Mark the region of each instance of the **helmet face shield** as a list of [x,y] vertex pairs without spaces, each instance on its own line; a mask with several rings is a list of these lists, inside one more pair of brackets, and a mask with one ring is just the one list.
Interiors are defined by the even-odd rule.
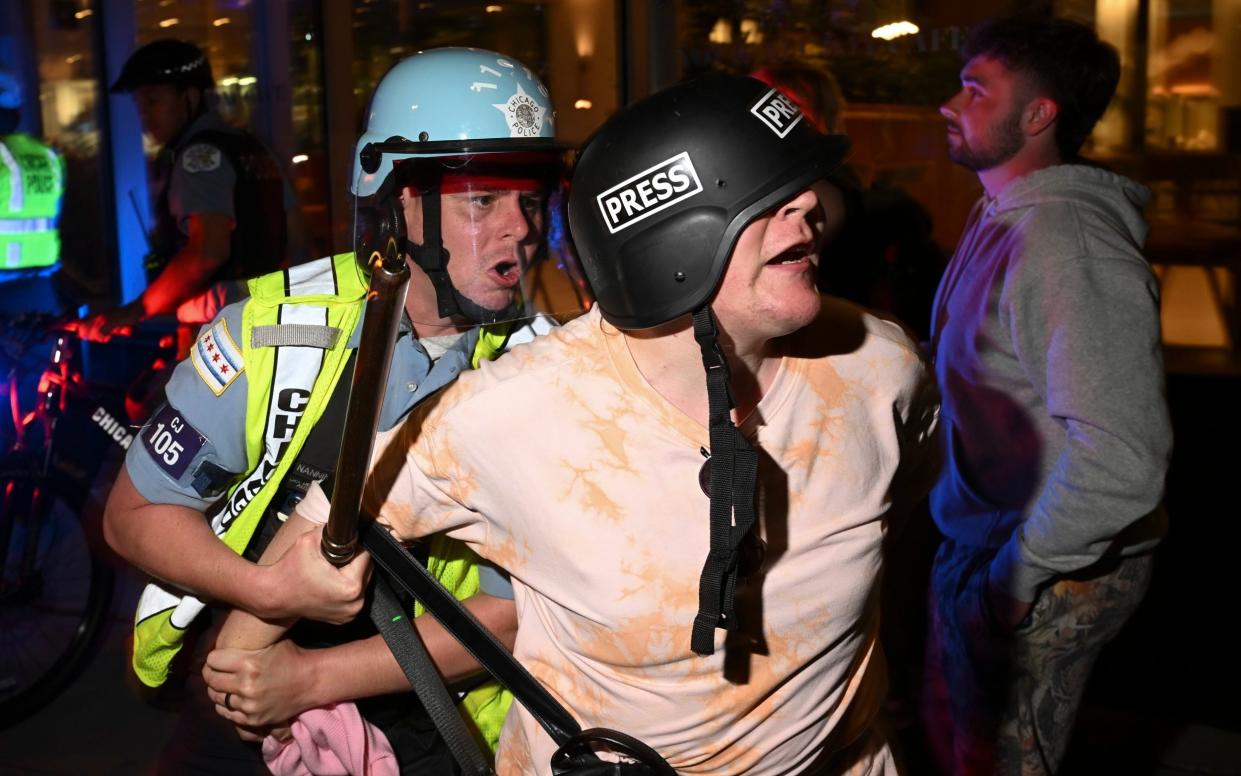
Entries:
[[559,315],[572,312],[570,299],[563,302],[571,309],[550,309],[545,294],[535,301],[544,273],[559,271],[554,267],[536,267],[546,259],[550,201],[558,183],[558,154],[490,154],[475,156],[405,159],[395,165],[393,178],[376,198],[359,198],[355,229],[355,249],[360,259],[374,260],[401,255],[411,262],[411,282],[406,307],[414,323],[427,325],[491,323],[518,320],[540,313]]

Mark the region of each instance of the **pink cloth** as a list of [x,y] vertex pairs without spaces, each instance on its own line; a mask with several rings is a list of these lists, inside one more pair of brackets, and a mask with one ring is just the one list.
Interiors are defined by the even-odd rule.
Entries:
[[266,765],[275,776],[395,776],[399,770],[393,749],[383,732],[362,718],[355,704],[347,702],[309,710],[301,714],[291,725],[292,738],[282,742],[269,735],[263,742],[262,751]]

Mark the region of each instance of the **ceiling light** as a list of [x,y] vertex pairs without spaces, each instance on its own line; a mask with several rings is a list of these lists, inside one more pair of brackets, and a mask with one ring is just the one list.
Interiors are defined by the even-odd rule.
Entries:
[[916,25],[908,21],[903,20],[881,26],[872,31],[872,37],[889,41],[902,36],[916,34],[921,30]]

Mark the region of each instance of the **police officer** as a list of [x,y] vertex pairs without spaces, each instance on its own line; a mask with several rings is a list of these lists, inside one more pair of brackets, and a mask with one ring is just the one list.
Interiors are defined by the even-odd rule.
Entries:
[[59,261],[60,245],[56,224],[65,184],[65,167],[63,157],[45,144],[23,133],[16,132],[22,105],[21,85],[13,74],[0,70],[0,270],[40,269],[53,266]]
[[239,296],[239,281],[277,269],[289,256],[289,220],[298,210],[276,159],[251,133],[229,126],[212,106],[214,82],[206,55],[193,43],[161,38],[140,48],[131,55],[110,91],[133,94],[144,132],[162,146],[156,165],[156,212],[146,264],[149,286],[138,298],[119,308],[85,319],[78,328],[85,338],[101,341],[150,316],[176,312],[179,321],[187,325],[208,322],[223,305]]
[[[380,428],[391,428],[415,403],[505,347],[548,329],[547,319],[531,318],[521,292],[523,270],[546,249],[546,196],[559,180],[560,158],[547,91],[525,66],[499,54],[466,48],[423,52],[396,65],[376,87],[365,134],[357,145],[358,250],[291,268],[249,281],[250,300],[228,306],[202,333],[168,385],[168,402],[141,430],[111,495],[105,518],[105,537],[124,558],[169,584],[147,586],[138,606],[133,667],[147,686],[162,685],[187,624],[209,599],[272,621],[300,615],[340,624],[353,618],[360,605],[360,570],[356,563],[318,583],[318,532],[280,531],[258,565],[263,546],[311,482],[329,476],[339,450],[344,401],[366,293],[365,269],[374,251],[394,245],[406,256],[412,275],[405,305],[407,325],[398,339],[380,416]],[[516,622],[508,582],[458,543],[440,539],[427,547],[428,565],[497,635],[511,640]],[[402,689],[409,684],[373,630],[365,641],[344,647],[353,657],[334,680],[283,695],[278,722],[309,707]],[[240,748],[231,730],[213,714],[200,688],[189,699],[197,713],[184,716],[163,763],[168,767],[232,773],[262,767],[255,753]],[[455,768],[409,694],[364,705],[363,713],[383,726],[405,769],[447,774]],[[490,683],[468,693],[462,702],[483,737],[494,745],[510,699]],[[418,621],[439,667],[451,678],[464,677],[476,666],[437,624]],[[272,659],[287,670],[308,653],[284,642]],[[241,702],[220,694],[212,699],[228,709]],[[225,736],[210,737],[211,725],[224,726]],[[322,633],[300,636],[321,643]]]

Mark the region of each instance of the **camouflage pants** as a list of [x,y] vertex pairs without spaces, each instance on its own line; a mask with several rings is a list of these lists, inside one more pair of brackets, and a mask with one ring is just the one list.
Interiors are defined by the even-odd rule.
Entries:
[[987,567],[995,552],[943,542],[936,556],[930,583],[928,639],[922,698],[922,715],[930,749],[943,771],[957,776],[1038,775],[1055,773],[1064,755],[1086,681],[1103,646],[1113,639],[1140,603],[1149,585],[1152,561],[1149,555],[1106,561],[1071,577],[1063,577],[1041,591],[1030,616],[1012,633],[1001,632],[984,600]]

